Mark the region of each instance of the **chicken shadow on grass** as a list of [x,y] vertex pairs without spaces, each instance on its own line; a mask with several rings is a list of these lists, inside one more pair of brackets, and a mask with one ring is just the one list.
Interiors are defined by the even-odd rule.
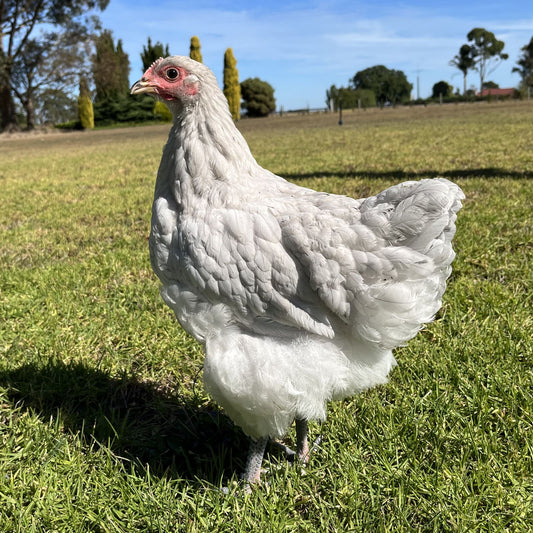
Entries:
[[248,443],[247,437],[226,417],[214,408],[210,409],[195,401],[183,398],[178,392],[167,390],[152,383],[141,382],[132,377],[114,378],[104,372],[79,364],[67,364],[55,362],[42,367],[29,364],[10,371],[0,371],[0,386],[7,389],[8,398],[19,408],[36,413],[46,422],[59,418],[66,430],[78,434],[90,445],[106,446],[118,457],[128,462],[132,461],[142,468],[148,466],[153,475],[166,475],[192,481],[206,481],[216,485],[243,471]]
[[296,181],[306,179],[335,177],[346,178],[387,179],[391,179],[402,181],[413,179],[416,180],[426,178],[443,177],[451,180],[465,178],[493,178],[516,179],[529,179],[533,178],[533,172],[527,171],[515,171],[503,168],[487,167],[489,168],[457,169],[445,171],[427,170],[414,172],[398,170],[379,172],[360,169],[349,170],[337,172],[325,171],[320,171],[309,173],[284,173],[283,177],[289,180]]

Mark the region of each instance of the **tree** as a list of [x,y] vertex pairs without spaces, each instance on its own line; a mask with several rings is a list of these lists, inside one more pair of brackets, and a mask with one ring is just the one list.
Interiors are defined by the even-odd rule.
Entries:
[[433,85],[432,92],[432,98],[441,98],[439,97],[446,98],[452,96],[453,92],[453,86],[449,85],[446,81],[440,81]]
[[234,121],[238,121],[240,118],[241,96],[241,87],[239,83],[239,78],[238,71],[236,67],[237,62],[234,56],[231,48],[228,48],[224,55],[223,87],[223,92],[226,97]]
[[494,71],[502,60],[508,59],[508,54],[502,52],[505,45],[503,41],[498,40],[493,33],[483,28],[473,28],[467,35],[468,41],[473,43],[471,46],[472,54],[475,64],[474,69],[478,71],[480,78],[480,91],[482,91],[485,78],[488,74]]
[[87,80],[83,75],[80,78],[78,104],[78,116],[80,124],[83,129],[94,129],[94,113],[89,86]]
[[152,38],[148,37],[148,43],[146,47],[143,46],[143,50],[141,53],[141,58],[143,65],[143,72],[147,70],[156,60],[162,57],[166,57],[170,55],[168,43],[165,47],[162,43],[158,42],[154,45],[152,45],[151,39]]
[[23,53],[15,59],[11,73],[11,88],[14,94],[20,101],[26,114],[26,126],[29,131],[35,127],[35,99],[39,84],[37,83],[36,78],[39,73],[39,66],[45,59],[47,48],[46,44],[33,39],[28,39],[22,51]]
[[31,130],[35,127],[36,121],[37,102],[45,89],[52,95],[51,91],[71,92],[67,90],[76,83],[80,75],[88,71],[88,63],[86,59],[90,50],[89,36],[83,42],[76,28],[57,33],[49,33],[39,40],[31,38],[27,40],[22,52],[14,61],[11,77],[11,86],[13,93],[19,100],[26,114],[26,127]]
[[462,72],[463,76],[463,96],[467,96],[467,77],[468,71],[473,69],[475,65],[475,60],[473,55],[474,51],[467,43],[461,46],[458,54],[450,61],[450,65],[456,67]]
[[365,89],[373,91],[377,100],[381,105],[389,102],[394,105],[409,100],[413,86],[408,81],[405,75],[402,71],[388,69],[384,65],[379,65],[357,72],[351,81],[353,89]]
[[115,47],[112,34],[108,29],[101,33],[96,42],[96,53],[93,59],[93,75],[96,91],[94,106],[95,122],[100,125],[125,122],[141,122],[154,119],[165,120],[171,119],[171,114],[165,110],[154,106],[154,100],[150,96],[144,95],[132,98],[129,92],[129,59],[122,46],[122,42],[118,40]]
[[97,38],[95,43],[96,53],[93,59],[93,77],[96,89],[95,101],[99,102],[103,100],[115,98],[120,95],[129,95],[129,75],[130,69],[128,55],[123,51],[121,39],[115,47],[111,30],[104,30]]
[[201,52],[201,47],[199,39],[197,36],[193,36],[192,38],[191,36],[190,47],[190,58],[197,61],[201,63],[203,62],[203,60]]
[[44,124],[56,124],[70,122],[74,122],[78,114],[78,108],[77,101],[68,94],[61,90],[46,88],[39,92],[39,97],[36,102],[36,114],[39,118],[40,122]]
[[116,122],[138,122],[154,119],[154,103],[152,98],[148,96],[141,98],[131,98],[129,92],[129,73],[130,69],[128,55],[124,52],[120,39],[115,46],[112,35],[108,29],[101,33],[96,42],[96,53],[93,60],[93,75],[96,92],[94,105],[95,123],[100,124],[110,124]]
[[[149,36],[147,46],[143,46],[143,50],[141,53],[141,58],[143,65],[143,72],[147,70],[157,59],[166,57],[170,55],[168,44],[164,46],[161,42],[157,42],[153,45]],[[153,113],[155,118],[164,122],[171,122],[173,117],[172,114],[168,108],[163,102],[156,100],[153,105]],[[151,99],[151,97],[147,95],[141,96],[140,94],[137,98]]]
[[526,91],[528,87],[533,86],[533,36],[529,43],[520,49],[524,52],[517,62],[518,67],[514,67],[511,71],[519,73],[522,79],[521,84],[522,90]]
[[242,108],[246,110],[249,117],[265,117],[276,109],[276,104],[274,96],[274,89],[269,83],[257,78],[248,78],[241,83],[241,92],[243,100]]
[[[14,98],[13,75],[17,62],[20,67],[22,56],[32,47],[34,52],[37,47],[42,47],[46,44],[51,31],[55,32],[68,30],[71,35],[77,34],[81,40],[86,39],[88,23],[81,20],[83,14],[95,7],[104,10],[110,0],[55,0],[23,1],[8,1],[0,0],[0,131],[17,128]],[[33,39],[32,35],[40,35]],[[41,30],[48,30],[48,34]],[[32,39],[33,45],[29,44]]]
[[499,87],[500,86],[496,83],[492,81],[485,81],[483,84],[483,89],[498,89]]

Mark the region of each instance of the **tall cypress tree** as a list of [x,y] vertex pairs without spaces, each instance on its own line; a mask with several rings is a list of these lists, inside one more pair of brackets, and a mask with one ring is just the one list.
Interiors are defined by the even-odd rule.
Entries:
[[147,70],[151,66],[153,62],[162,57],[166,57],[170,55],[168,43],[165,47],[161,42],[157,42],[153,45],[149,36],[147,46],[143,46],[143,50],[141,53],[141,58],[143,65],[143,72]]
[[190,49],[190,58],[199,62],[202,63],[203,61],[202,55],[200,49],[201,48],[199,39],[197,36],[193,36],[192,38],[191,36]]
[[237,62],[234,56],[231,48],[228,48],[224,55],[223,87],[223,92],[227,99],[234,122],[240,119],[241,87],[240,87],[238,71],[236,67]]
[[[148,42],[146,46],[143,46],[143,50],[140,55],[143,65],[143,72],[147,70],[157,59],[166,57],[170,55],[169,49],[169,45],[164,46],[161,42],[157,42],[153,45],[150,37],[148,37]],[[172,114],[164,103],[156,99],[153,106],[153,114],[156,119],[166,122],[172,121]]]
[[97,38],[95,44],[96,53],[93,59],[93,77],[96,91],[95,100],[98,101],[104,100],[109,97],[115,88],[114,80],[116,69],[113,38],[110,31],[104,30]]
[[119,94],[129,95],[130,88],[129,79],[130,67],[129,58],[127,54],[123,49],[122,40],[118,39],[115,53],[116,57],[118,79],[117,80],[117,86]]
[[96,53],[93,62],[93,74],[96,90],[96,101],[104,100],[107,98],[114,98],[120,95],[125,95],[129,94],[129,59],[122,47],[122,43],[119,39],[116,48],[114,43],[111,31],[105,29],[96,41]]
[[80,124],[83,129],[94,129],[94,111],[87,79],[83,76],[81,76],[79,86],[78,109],[78,115]]
[[118,122],[153,120],[153,99],[149,97],[143,98],[130,98],[129,93],[129,77],[130,65],[128,56],[123,49],[120,39],[115,46],[110,30],[104,30],[96,41],[96,52],[93,62],[93,73],[96,90],[96,95],[94,103],[94,117],[97,124],[106,124]]

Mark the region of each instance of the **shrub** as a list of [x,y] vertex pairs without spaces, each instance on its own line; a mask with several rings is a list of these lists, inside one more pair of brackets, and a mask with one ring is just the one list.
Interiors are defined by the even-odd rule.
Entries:
[[376,107],[376,97],[373,91],[368,89],[354,89],[341,87],[340,89],[333,85],[326,93],[327,102],[328,108],[330,105],[330,101],[333,100],[334,111],[338,111],[341,99],[343,109],[351,109],[361,107],[363,108]]
[[248,116],[253,117],[265,117],[276,109],[276,104],[274,96],[274,89],[270,84],[258,78],[249,78],[241,83],[241,93],[244,101],[241,107],[247,111]]
[[164,103],[160,101],[156,101],[153,110],[154,118],[161,121],[166,122],[171,122],[173,118],[172,114],[168,108]]
[[95,124],[100,125],[109,125],[114,123],[133,122],[140,122],[154,120],[154,103],[153,98],[148,95],[132,98],[128,95],[117,95],[94,103]]
[[79,121],[82,129],[94,129],[94,114],[93,105],[90,97],[85,95],[86,96],[78,96],[78,109]]

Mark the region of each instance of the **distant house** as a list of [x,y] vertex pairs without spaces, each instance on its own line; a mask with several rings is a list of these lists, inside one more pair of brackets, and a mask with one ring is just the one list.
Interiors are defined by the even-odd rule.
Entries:
[[482,97],[510,98],[517,96],[517,91],[513,88],[487,88],[482,91],[477,93],[477,96]]

